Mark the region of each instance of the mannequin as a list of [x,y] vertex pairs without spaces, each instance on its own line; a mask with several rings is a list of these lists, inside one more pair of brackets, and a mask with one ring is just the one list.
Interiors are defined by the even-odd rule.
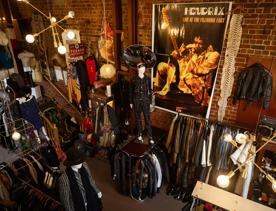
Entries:
[[101,200],[102,194],[98,189],[92,177],[89,169],[87,165],[84,161],[85,161],[85,156],[78,148],[72,147],[66,152],[67,156],[67,160],[63,163],[66,167],[64,172],[59,179],[58,184],[59,193],[60,199],[66,211],[77,211],[81,210],[94,211],[98,211],[102,210]]
[[23,118],[27,121],[31,123],[34,127],[34,132],[37,138],[39,143],[41,142],[38,134],[38,130],[39,132],[40,128],[45,137],[48,142],[50,140],[48,136],[47,135],[46,130],[43,125],[42,121],[39,115],[40,110],[39,109],[36,101],[34,96],[31,95],[30,92],[27,92],[24,96],[17,98],[16,99],[19,105],[19,109],[22,117]]
[[149,140],[149,144],[154,144],[153,138],[152,137],[152,133],[150,115],[151,95],[150,80],[146,75],[145,77],[146,64],[144,63],[138,63],[137,66],[138,72],[138,76],[134,76],[131,81],[130,90],[130,107],[134,109],[135,116],[138,133],[138,140],[142,142],[143,142],[142,134],[142,130],[141,113],[143,113],[145,122],[145,126]]
[[28,68],[31,66],[30,62],[32,57],[33,58],[34,58],[34,54],[25,50],[24,51],[18,54],[18,57],[21,61],[24,68],[24,72],[27,72],[32,71]]

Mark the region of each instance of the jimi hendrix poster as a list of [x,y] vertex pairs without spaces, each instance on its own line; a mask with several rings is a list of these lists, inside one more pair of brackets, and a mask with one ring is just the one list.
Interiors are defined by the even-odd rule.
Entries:
[[207,111],[211,104],[212,95],[223,44],[225,33],[229,20],[229,16],[232,4],[228,3],[196,3],[156,4],[153,5],[153,38],[152,49],[155,53],[157,57],[157,63],[153,69],[152,78],[155,95],[155,105],[159,107],[175,111],[179,108],[185,113],[204,117],[208,116]]

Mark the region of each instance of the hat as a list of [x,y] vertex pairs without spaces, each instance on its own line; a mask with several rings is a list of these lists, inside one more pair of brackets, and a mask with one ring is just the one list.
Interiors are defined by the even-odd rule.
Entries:
[[69,151],[66,151],[67,158],[68,159],[64,161],[64,165],[66,166],[70,166],[77,165],[84,162],[86,159],[86,155],[79,150],[79,149],[75,147],[72,147],[67,150]]
[[126,49],[124,50],[123,54],[123,58],[126,64],[131,68],[136,69],[138,64],[140,63],[144,63],[146,67],[147,68],[151,68],[155,65],[156,61],[156,57],[154,53],[151,50],[151,49],[145,46],[136,44],[130,46]]

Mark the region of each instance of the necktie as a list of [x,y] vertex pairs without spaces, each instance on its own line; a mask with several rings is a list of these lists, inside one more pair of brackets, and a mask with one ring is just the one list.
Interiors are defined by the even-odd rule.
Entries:
[[85,208],[87,206],[87,202],[86,198],[85,189],[82,182],[81,176],[79,172],[75,172],[75,175],[77,183],[83,198],[85,204]]

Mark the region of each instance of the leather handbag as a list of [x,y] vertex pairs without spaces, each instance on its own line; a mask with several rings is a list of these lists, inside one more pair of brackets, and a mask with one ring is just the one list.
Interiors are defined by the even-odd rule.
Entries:
[[263,116],[260,121],[260,123],[259,123],[257,132],[258,134],[268,138],[273,136],[273,135],[276,131],[276,118],[267,116]]

